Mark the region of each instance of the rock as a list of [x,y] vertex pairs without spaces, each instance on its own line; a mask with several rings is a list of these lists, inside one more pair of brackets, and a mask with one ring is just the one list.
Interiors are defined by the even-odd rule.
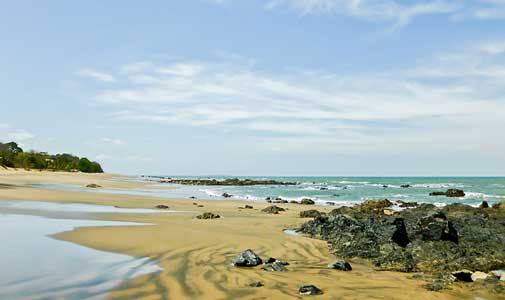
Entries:
[[275,258],[273,257],[269,257],[265,262],[266,264],[270,264],[276,262],[277,262],[283,265],[289,265],[289,263]]
[[441,212],[437,212],[433,214],[422,218],[417,225],[418,226],[416,234],[420,236],[422,240],[427,241],[451,241],[458,244],[458,234],[456,230],[450,221],[448,221],[446,215]]
[[167,179],[159,181],[161,183],[179,184],[186,185],[194,185],[217,186],[242,186],[265,185],[296,185],[299,183],[293,182],[284,182],[273,180],[258,180],[246,179],[230,178],[222,180],[210,179],[177,179],[167,178]]
[[321,187],[320,190],[328,190],[328,188],[326,187]]
[[261,258],[257,255],[250,249],[247,249],[239,254],[235,259],[233,262],[233,265],[239,267],[254,267],[262,264],[263,262]]
[[403,188],[408,188],[413,187],[409,184],[404,184],[399,187]]
[[282,272],[287,271],[287,269],[281,261],[277,261],[277,260],[273,262],[273,263],[265,265],[266,266],[262,267],[262,270],[267,271],[271,271]]
[[489,273],[492,276],[499,278],[504,275],[505,275],[505,270],[494,270]]
[[227,198],[229,198],[234,197],[232,195],[225,192],[225,193],[222,194],[222,197]]
[[321,214],[319,211],[318,211],[314,209],[310,210],[302,211],[300,213],[300,217],[303,218],[314,218],[322,215]]
[[278,200],[275,200],[270,203],[273,203],[282,204],[289,203],[289,201],[282,199]]
[[243,208],[248,209],[253,209],[253,206],[249,205],[245,205],[245,207]]
[[192,199],[196,199],[198,198],[194,196],[192,196],[188,198]]
[[393,221],[393,226],[394,224],[396,228],[392,236],[392,241],[401,247],[405,247],[411,242],[408,236],[408,235],[404,221],[404,219],[400,218],[395,218]]
[[199,204],[195,202],[193,202],[192,205],[196,205],[195,206]]
[[198,207],[204,207],[204,205],[200,205],[202,204],[198,205],[196,206]]
[[330,206],[334,206],[335,204],[335,202],[331,202],[327,201],[326,204]]
[[487,201],[483,201],[479,206],[479,208],[484,209],[489,208],[489,205]]
[[420,205],[416,202],[405,202],[400,200],[398,201],[397,201],[400,207],[403,208],[411,208],[419,206]]
[[220,215],[209,212],[206,212],[202,214],[197,216],[198,219],[215,219],[220,218]]
[[328,265],[328,268],[333,269],[344,271],[351,271],[352,269],[351,265],[346,261],[337,261],[333,263]]
[[459,189],[449,189],[445,192],[441,192],[437,191],[436,192],[432,192],[428,195],[433,196],[437,196],[456,197],[464,197],[465,195],[464,191]]
[[483,272],[477,271],[475,272],[471,275],[471,280],[474,281],[480,280],[484,280],[488,278],[488,274]]
[[492,208],[495,209],[505,209],[505,201],[503,201],[501,202],[492,204]]
[[251,283],[248,285],[251,287],[262,287],[264,286],[263,282],[259,281]]
[[392,207],[393,203],[387,199],[381,199],[379,200],[367,200],[362,203],[358,206],[361,212],[376,212],[381,211],[385,208]]
[[160,204],[155,206],[157,207],[155,208],[160,209],[169,209],[169,206],[162,204]]
[[307,198],[303,198],[300,203],[300,204],[307,205],[313,205],[316,203],[311,199]]
[[472,282],[472,272],[468,270],[458,270],[460,271],[455,271],[451,273],[456,279],[456,280],[466,282]]
[[285,209],[274,205],[270,206],[269,206],[263,209],[262,208],[262,212],[268,213],[271,214],[277,214],[282,211],[285,211]]
[[87,188],[99,188],[103,187],[97,184],[94,183],[86,185]]
[[435,281],[428,283],[422,286],[427,290],[432,291],[440,291],[446,288],[446,283],[440,280],[435,280]]
[[323,291],[317,287],[313,285],[304,285],[299,288],[299,294],[302,295],[319,295],[323,294]]
[[291,200],[289,203],[295,204],[299,204],[299,202],[295,200]]

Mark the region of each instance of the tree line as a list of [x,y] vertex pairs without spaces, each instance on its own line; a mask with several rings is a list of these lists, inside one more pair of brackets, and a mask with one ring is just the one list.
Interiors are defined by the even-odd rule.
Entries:
[[45,152],[40,152],[32,151],[26,152],[14,142],[7,143],[0,143],[0,166],[15,168],[47,170],[75,171],[79,171],[87,173],[103,173],[103,169],[98,162],[91,161],[85,157],[80,158],[70,154],[60,154],[52,155]]

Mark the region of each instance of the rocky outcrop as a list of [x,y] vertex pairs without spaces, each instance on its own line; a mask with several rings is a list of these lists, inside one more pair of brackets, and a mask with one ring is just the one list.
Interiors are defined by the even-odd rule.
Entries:
[[316,203],[311,199],[307,198],[303,198],[300,202],[300,204],[307,205],[313,205]]
[[303,218],[313,218],[321,216],[323,214],[325,214],[313,209],[309,210],[303,211],[300,212],[300,217]]
[[275,205],[271,205],[273,206],[269,206],[263,209],[262,208],[262,212],[268,213],[271,214],[277,214],[282,211],[285,211],[285,209],[277,206]]
[[220,215],[212,213],[213,212],[205,212],[202,214],[197,216],[197,219],[216,219],[221,217]]
[[464,197],[465,195],[464,191],[459,189],[448,189],[447,191],[443,192],[438,191],[434,192],[432,192],[428,195],[433,196],[437,196],[456,197]]
[[430,204],[424,204],[388,215],[383,208],[389,204],[385,201],[377,201],[377,203],[366,202],[360,205],[337,208],[325,216],[318,216],[302,225],[300,231],[304,233],[327,241],[331,250],[337,257],[346,258],[358,257],[368,259],[380,270],[389,270],[405,272],[422,272],[444,279],[428,284],[427,288],[436,290],[449,284],[453,281],[451,272],[467,269],[472,273],[479,271],[487,273],[493,270],[505,269],[505,252],[502,247],[505,243],[505,209],[483,209],[461,204],[452,204],[440,209]]
[[254,267],[262,264],[263,262],[261,258],[257,255],[250,249],[247,249],[239,254],[235,259],[233,262],[233,265],[239,267]]
[[157,181],[160,183],[166,183],[188,185],[193,185],[216,186],[241,186],[264,185],[296,185],[296,182],[285,182],[273,180],[260,180],[246,179],[230,178],[222,180],[212,179],[175,179],[169,178]]

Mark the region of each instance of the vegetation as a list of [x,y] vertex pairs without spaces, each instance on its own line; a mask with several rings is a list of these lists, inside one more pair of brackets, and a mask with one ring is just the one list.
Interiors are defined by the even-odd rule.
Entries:
[[0,143],[0,166],[16,168],[33,169],[43,169],[69,171],[79,171],[87,173],[104,173],[99,163],[90,161],[89,159],[84,157],[82,158],[68,154],[60,154],[52,155],[45,152],[34,152],[36,151],[25,152],[14,142],[7,143]]

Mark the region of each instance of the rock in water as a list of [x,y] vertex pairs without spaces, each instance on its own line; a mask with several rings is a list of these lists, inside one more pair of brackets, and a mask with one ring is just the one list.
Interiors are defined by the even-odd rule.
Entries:
[[231,198],[232,196],[232,195],[225,192],[225,193],[222,194],[222,197],[227,198]]
[[472,272],[468,270],[460,270],[450,273],[457,279],[455,280],[466,282],[472,282]]
[[277,206],[275,205],[271,205],[273,206],[269,206],[263,209],[262,208],[262,212],[265,212],[271,214],[277,214],[282,211],[285,211],[285,209]]
[[313,285],[305,285],[299,288],[299,294],[302,295],[319,295],[323,294],[323,291],[317,287]]
[[432,192],[428,195],[433,196],[437,196],[456,197],[464,197],[465,195],[464,191],[459,189],[449,189],[445,192],[441,192],[437,191],[436,192]]
[[209,212],[206,212],[201,215],[197,216],[198,219],[215,219],[220,218],[220,215]]
[[351,271],[352,269],[351,265],[346,261],[337,261],[333,263],[328,265],[328,268],[333,269],[344,271]]
[[307,205],[313,205],[316,203],[311,199],[307,198],[303,198],[300,203],[300,204]]
[[254,267],[262,264],[263,262],[261,258],[257,255],[250,249],[247,249],[238,255],[233,262],[234,267],[235,266],[242,267]]
[[284,265],[282,261],[279,261],[277,260],[272,263],[264,266],[264,267],[261,268],[266,271],[275,271],[280,272],[287,271],[287,269]]
[[87,188],[99,188],[103,187],[97,184],[94,183],[86,185]]

